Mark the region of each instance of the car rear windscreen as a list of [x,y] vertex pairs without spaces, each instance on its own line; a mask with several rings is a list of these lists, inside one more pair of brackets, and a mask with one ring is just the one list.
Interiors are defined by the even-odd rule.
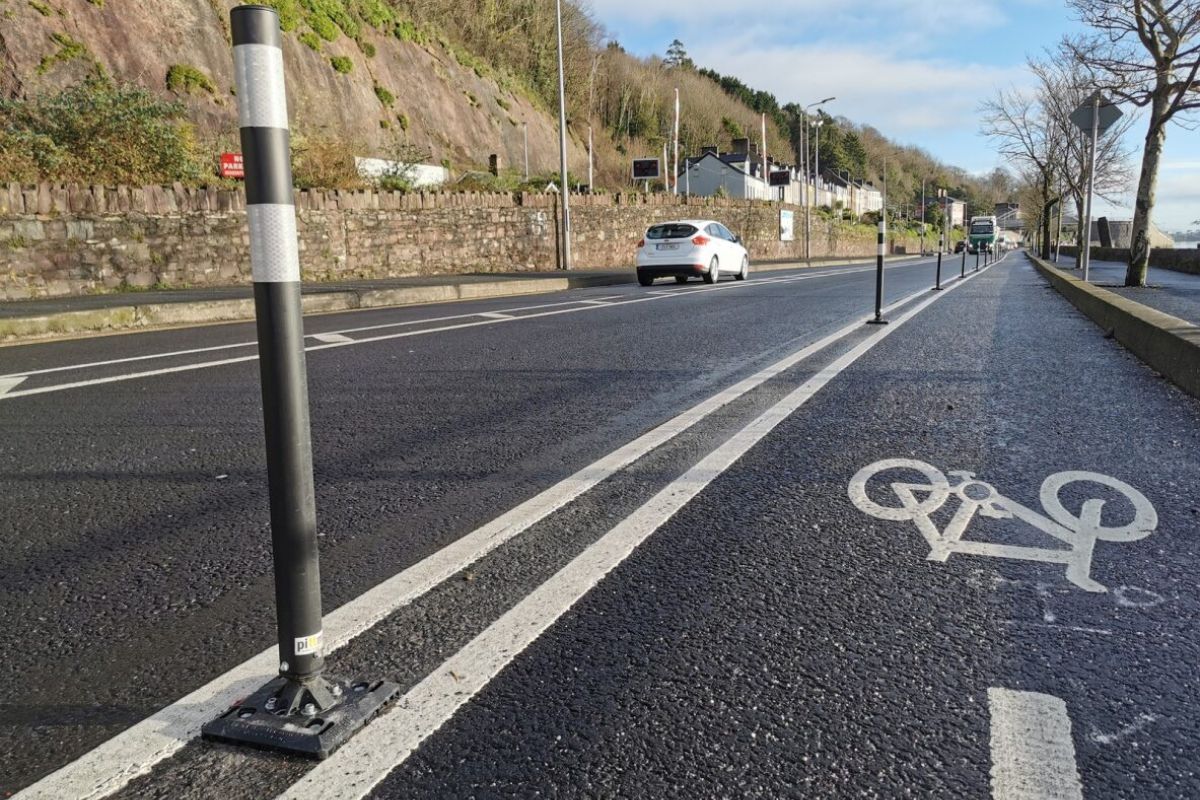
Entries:
[[699,231],[696,227],[688,224],[663,224],[651,227],[647,233],[647,238],[652,240],[689,238]]

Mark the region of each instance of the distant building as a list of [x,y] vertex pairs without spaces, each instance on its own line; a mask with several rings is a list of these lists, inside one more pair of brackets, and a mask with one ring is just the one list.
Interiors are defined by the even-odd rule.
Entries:
[[772,175],[787,172],[789,183],[786,187],[770,186],[763,174],[763,160],[756,144],[746,138],[732,140],[732,151],[723,153],[714,146],[705,147],[699,156],[687,157],[681,165],[678,178],[680,191],[699,196],[714,196],[720,194],[733,198],[782,201],[794,205],[804,205],[806,195],[811,206],[847,209],[857,218],[871,211],[879,211],[882,207],[882,193],[870,184],[848,180],[831,171],[825,170],[819,180],[810,182],[806,193],[801,170],[768,157],[767,168]]
[[756,175],[761,170],[750,163],[750,154],[720,154],[709,152],[698,157],[686,159],[679,177],[680,189],[692,195],[709,197],[722,194],[731,198],[768,200],[778,196],[778,189],[773,194],[766,181]]

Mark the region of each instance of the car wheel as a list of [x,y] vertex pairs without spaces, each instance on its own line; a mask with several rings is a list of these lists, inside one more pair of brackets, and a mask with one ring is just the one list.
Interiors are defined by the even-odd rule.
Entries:
[[688,282],[688,276],[678,275],[675,278],[675,282],[679,284],[684,284]]
[[719,261],[717,256],[714,256],[710,262],[709,269],[704,275],[704,282],[710,284],[715,284],[719,278]]
[[748,256],[744,256],[740,271],[736,276],[736,280],[746,280],[748,276],[749,266]]
[[641,286],[646,287],[651,286],[654,282],[654,278],[650,275],[639,273],[637,276],[638,282]]

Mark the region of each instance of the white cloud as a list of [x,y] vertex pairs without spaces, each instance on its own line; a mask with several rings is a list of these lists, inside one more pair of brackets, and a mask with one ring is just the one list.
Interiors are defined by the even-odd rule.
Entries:
[[922,58],[899,55],[880,47],[830,45],[762,46],[745,37],[739,41],[709,44],[693,49],[693,57],[725,74],[735,75],[750,86],[769,90],[783,101],[808,102],[835,95],[838,100],[829,106],[830,112],[876,126],[889,135],[905,137],[951,127],[960,131],[965,127],[974,131],[976,110],[982,100],[993,95],[997,88],[1029,79],[1023,69],[959,63],[939,58]]
[[747,24],[757,19],[782,33],[798,29],[808,32],[839,26],[850,36],[863,27],[881,27],[892,33],[944,25],[960,25],[967,21],[973,26],[990,26],[1004,21],[1003,4],[995,0],[961,0],[957,3],[935,2],[928,0],[864,0],[851,4],[841,0],[776,0],[770,4],[762,3],[752,7],[727,0],[694,0],[684,3],[679,0],[590,0],[589,6],[606,19],[618,18],[634,25],[650,25],[665,22],[675,23],[682,29],[724,24],[732,21]]

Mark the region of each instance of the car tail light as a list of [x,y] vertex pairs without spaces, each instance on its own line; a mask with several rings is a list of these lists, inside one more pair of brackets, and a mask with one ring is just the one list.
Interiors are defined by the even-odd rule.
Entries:
[[699,246],[704,246],[708,244],[711,240],[709,238],[702,235],[697,235],[691,240],[694,245]]

